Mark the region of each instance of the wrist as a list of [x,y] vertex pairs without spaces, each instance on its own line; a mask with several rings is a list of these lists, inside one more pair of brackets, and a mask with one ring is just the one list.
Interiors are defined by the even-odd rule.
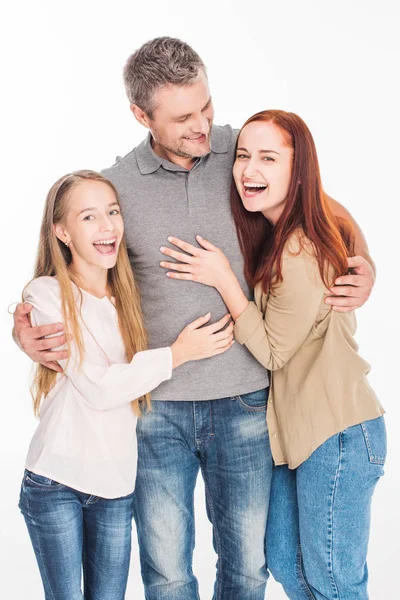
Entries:
[[216,288],[218,292],[222,295],[228,292],[233,289],[237,285],[239,285],[238,281],[235,275],[231,269],[223,272],[218,278],[218,282]]
[[174,369],[180,366],[186,362],[179,340],[177,340],[171,345],[172,363],[172,369]]

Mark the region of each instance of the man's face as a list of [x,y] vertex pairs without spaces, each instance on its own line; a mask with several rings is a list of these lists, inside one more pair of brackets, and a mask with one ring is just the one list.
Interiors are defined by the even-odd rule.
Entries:
[[184,158],[194,158],[204,156],[210,152],[210,134],[214,113],[206,76],[202,73],[197,82],[189,86],[168,85],[162,88],[155,94],[156,107],[149,123],[153,139],[159,150]]

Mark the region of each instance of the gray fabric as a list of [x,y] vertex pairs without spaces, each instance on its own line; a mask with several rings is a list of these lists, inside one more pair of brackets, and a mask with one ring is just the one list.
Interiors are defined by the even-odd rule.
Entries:
[[[200,234],[219,247],[226,254],[247,296],[253,297],[243,277],[243,262],[230,209],[230,187],[236,132],[227,124],[223,127],[214,126],[211,135],[211,152],[198,160],[190,171],[157,156],[151,148],[150,135],[137,147],[123,158],[118,157],[114,166],[101,172],[113,182],[119,192],[129,254],[141,294],[145,323],[149,337],[149,348],[163,347],[171,344],[188,323],[210,311],[213,323],[228,312],[221,298],[214,288],[191,282],[172,280],[166,276],[166,270],[158,265],[164,257],[159,250],[160,246],[168,245],[167,236],[174,235],[197,246],[195,235]],[[173,372],[172,379],[161,384],[152,394],[153,400],[210,400],[253,392],[268,385],[268,373],[243,346],[237,343],[227,353],[208,359],[187,363]]]

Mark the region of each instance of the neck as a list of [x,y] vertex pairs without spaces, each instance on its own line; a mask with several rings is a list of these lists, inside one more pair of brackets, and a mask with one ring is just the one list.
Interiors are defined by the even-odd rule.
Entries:
[[78,286],[97,297],[102,298],[105,296],[110,296],[110,293],[108,289],[108,269],[104,269],[81,261],[73,261],[71,264],[71,268],[76,278]]
[[154,138],[151,138],[151,145],[155,153],[162,158],[163,158],[188,170],[190,170],[196,161],[196,157],[185,157],[177,155],[163,146],[154,141]]
[[263,216],[274,226],[275,226],[279,219],[284,209],[284,205],[282,206],[277,206],[271,209],[268,209],[264,211],[262,211]]

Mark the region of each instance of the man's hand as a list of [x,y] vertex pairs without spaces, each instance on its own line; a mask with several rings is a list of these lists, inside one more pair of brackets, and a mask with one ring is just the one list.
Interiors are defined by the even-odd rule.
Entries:
[[372,266],[363,256],[348,257],[348,266],[353,269],[355,274],[341,276],[335,280],[335,284],[327,293],[333,294],[324,299],[326,303],[332,305],[334,310],[340,312],[348,312],[360,307],[368,300],[374,284],[374,271]]
[[[30,303],[18,304],[14,313],[14,322],[13,337],[18,346],[35,362],[39,363],[55,371],[62,372],[60,365],[56,361],[69,358],[67,350],[57,351],[51,349],[62,346],[66,343],[66,335],[62,334],[64,327],[62,323],[47,325],[32,328],[29,315],[33,307]],[[55,337],[45,338],[50,335],[55,335]]]

